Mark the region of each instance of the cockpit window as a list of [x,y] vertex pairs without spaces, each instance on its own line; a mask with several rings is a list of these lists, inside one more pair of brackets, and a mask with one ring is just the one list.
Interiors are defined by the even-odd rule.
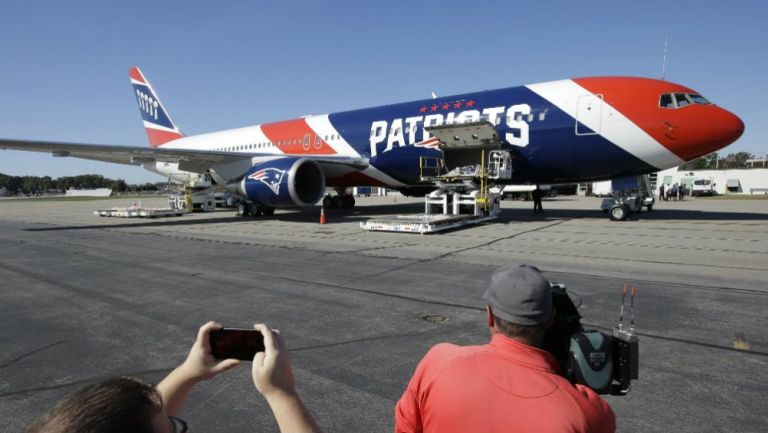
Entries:
[[696,104],[700,104],[705,105],[710,104],[710,103],[707,99],[702,96],[698,94],[689,94],[690,99]]
[[673,109],[680,108],[693,104],[702,105],[707,105],[711,103],[708,100],[699,94],[677,93],[673,94],[664,94],[660,95],[659,106],[663,108]]
[[676,93],[675,96],[678,108],[680,108],[688,105],[691,103],[688,99],[686,94],[682,93]]

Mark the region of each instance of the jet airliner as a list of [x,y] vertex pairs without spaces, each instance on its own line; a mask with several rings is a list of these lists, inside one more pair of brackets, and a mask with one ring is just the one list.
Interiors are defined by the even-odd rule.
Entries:
[[300,118],[187,137],[181,132],[141,71],[136,66],[128,71],[150,146],[140,147],[0,139],[0,148],[51,153],[61,158],[65,156],[136,165],[179,181],[186,179],[205,186],[208,182],[237,192],[249,203],[252,215],[273,213],[276,208],[315,206],[330,186],[340,193],[329,202],[348,207],[355,203],[343,192],[350,186],[380,186],[396,189],[410,195],[424,194],[435,188],[424,169],[442,172],[474,164],[493,164],[491,160],[479,161],[497,150],[508,156],[508,173],[493,180],[497,184],[540,184],[573,183],[645,174],[673,167],[731,144],[743,134],[744,124],[737,116],[714,104],[690,88],[662,80],[631,77],[586,77],[476,92]]

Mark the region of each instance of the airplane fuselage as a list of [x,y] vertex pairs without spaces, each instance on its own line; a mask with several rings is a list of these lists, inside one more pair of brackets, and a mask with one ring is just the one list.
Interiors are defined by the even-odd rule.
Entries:
[[[512,183],[558,183],[577,182],[648,173],[673,166],[723,147],[742,135],[743,124],[736,116],[709,102],[697,103],[698,93],[686,87],[660,80],[624,77],[595,77],[550,82],[429,99],[322,115],[306,116],[296,119],[175,139],[160,146],[169,149],[189,149],[280,156],[363,158],[369,162],[369,168],[360,172],[341,171],[326,177],[327,186],[376,185],[394,187],[419,185],[419,156],[440,155],[440,149],[418,146],[430,137],[426,127],[484,121],[494,124],[503,148],[514,151]],[[178,169],[171,163],[152,163],[144,166],[167,175]],[[680,106],[663,106],[663,95],[680,95]]]

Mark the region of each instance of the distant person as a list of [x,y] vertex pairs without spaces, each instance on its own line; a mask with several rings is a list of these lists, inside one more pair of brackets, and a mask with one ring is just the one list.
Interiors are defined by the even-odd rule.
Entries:
[[542,192],[538,185],[537,185],[535,189],[532,193],[532,197],[534,206],[533,212],[535,213],[539,213],[543,212],[542,201]]
[[685,184],[681,184],[679,188],[679,193],[680,201],[684,201],[684,198],[686,194],[687,190]]
[[660,184],[662,185],[659,188],[659,199],[660,201],[664,201],[665,199],[665,195],[664,197],[665,192],[665,188],[664,184]]
[[[218,360],[212,356],[209,338],[210,332],[221,327],[213,322],[209,322],[200,328],[196,340],[184,362],[174,370],[155,387],[133,378],[114,378],[87,386],[66,397],[41,417],[28,429],[26,433],[180,433],[188,431],[186,422],[177,417],[189,391],[200,381],[210,379],[221,373],[237,366],[240,362],[234,359]],[[288,352],[282,337],[278,332],[270,330],[265,324],[254,325],[264,336],[265,351],[257,353],[252,364],[252,379],[257,390],[265,397],[273,412],[281,432],[312,433],[320,432],[319,427],[296,393]]]
[[573,384],[558,374],[558,363],[552,355],[541,348],[546,330],[552,322],[554,314],[550,284],[534,266],[516,265],[496,270],[484,297],[486,303],[486,319],[491,335],[490,343],[478,346],[459,346],[445,342],[434,346],[421,361],[395,409],[395,433],[512,432],[533,432],[542,433],[581,432],[610,433],[615,431],[615,416],[608,404],[589,387]]
[[672,185],[670,193],[673,200],[677,200],[678,198],[678,187],[676,183]]

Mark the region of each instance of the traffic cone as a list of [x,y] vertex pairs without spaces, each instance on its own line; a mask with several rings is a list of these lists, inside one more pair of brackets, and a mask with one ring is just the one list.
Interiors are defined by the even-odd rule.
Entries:
[[320,220],[319,224],[326,224],[326,218],[324,210],[324,207],[321,207]]

